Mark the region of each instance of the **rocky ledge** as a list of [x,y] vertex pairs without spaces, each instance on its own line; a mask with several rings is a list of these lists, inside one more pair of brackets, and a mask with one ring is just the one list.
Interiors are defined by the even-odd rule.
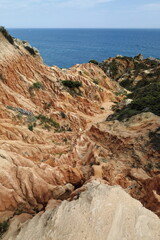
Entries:
[[[29,215],[25,214],[13,218],[8,232],[2,240],[21,240],[19,239],[28,240],[33,240],[37,239],[42,240],[54,239],[61,240],[79,240],[84,239],[91,240],[95,240],[99,239],[104,240],[116,240],[120,239],[135,240],[139,239],[150,240],[152,239],[159,240],[160,236],[160,222],[158,217],[148,210],[143,207],[140,202],[132,198],[123,190],[117,186],[107,186],[107,185],[97,181],[93,181],[92,183],[88,183],[84,188],[83,191],[76,195],[76,199],[71,201],[64,201],[61,203],[52,199],[48,205],[45,212],[41,212],[31,219]],[[28,221],[24,223],[25,219]]]

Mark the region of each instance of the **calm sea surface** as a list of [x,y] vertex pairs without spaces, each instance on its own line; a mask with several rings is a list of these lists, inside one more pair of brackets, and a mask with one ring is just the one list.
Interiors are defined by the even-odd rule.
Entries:
[[40,52],[42,56],[45,63],[50,66],[54,65],[67,68],[75,64],[88,62],[91,59],[96,59],[97,61],[101,61],[109,57],[113,57],[119,54],[125,56],[134,56],[141,53],[146,57],[153,57],[160,58],[160,29],[8,29],[11,35],[22,40],[26,40],[33,46],[37,48]]

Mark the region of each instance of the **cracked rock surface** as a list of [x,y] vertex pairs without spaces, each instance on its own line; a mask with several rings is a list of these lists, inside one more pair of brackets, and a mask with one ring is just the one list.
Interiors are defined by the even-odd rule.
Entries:
[[97,181],[94,181],[86,185],[86,191],[82,192],[77,200],[74,200],[70,202],[64,201],[58,206],[53,209],[49,209],[44,212],[41,212],[31,219],[24,223],[22,223],[20,218],[15,218],[11,224],[8,232],[2,240],[33,240],[37,239],[42,240],[49,240],[53,239],[60,240],[79,240],[84,239],[91,240],[95,240],[99,239],[104,240],[116,240],[120,239],[135,240],[139,239],[144,240],[152,240],[150,239],[159,240],[160,238],[160,221],[158,217],[150,211],[144,208],[139,201],[135,200],[126,193],[120,187],[116,186],[111,187]]

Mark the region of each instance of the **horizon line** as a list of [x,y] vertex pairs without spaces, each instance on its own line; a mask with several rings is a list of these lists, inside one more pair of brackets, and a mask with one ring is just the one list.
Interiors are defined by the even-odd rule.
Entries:
[[113,27],[104,28],[106,27],[102,28],[104,27],[100,28],[100,27],[98,28],[94,27],[96,28],[92,27],[77,27],[79,28],[73,27],[74,28],[70,27],[6,27],[4,28],[13,29],[121,29],[119,30],[123,29],[121,30],[126,29],[137,29],[135,30],[141,29],[139,30],[144,29],[148,30],[155,29],[160,30],[160,26],[159,28],[144,28],[146,27],[142,28],[138,28],[132,27],[130,28],[128,27],[124,28],[126,27],[122,28],[124,27],[120,28],[116,27],[111,28]]

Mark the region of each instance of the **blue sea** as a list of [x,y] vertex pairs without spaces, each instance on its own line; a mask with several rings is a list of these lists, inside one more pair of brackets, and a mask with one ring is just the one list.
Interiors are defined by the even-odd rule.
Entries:
[[62,68],[67,68],[78,63],[85,63],[92,59],[95,59],[100,62],[106,58],[113,57],[117,55],[130,56],[132,57],[140,53],[142,53],[146,59],[146,57],[153,57],[160,58],[160,29],[8,29],[9,33],[13,36],[22,40],[26,40],[33,46],[37,48],[42,56],[45,63],[50,66],[55,65]]

